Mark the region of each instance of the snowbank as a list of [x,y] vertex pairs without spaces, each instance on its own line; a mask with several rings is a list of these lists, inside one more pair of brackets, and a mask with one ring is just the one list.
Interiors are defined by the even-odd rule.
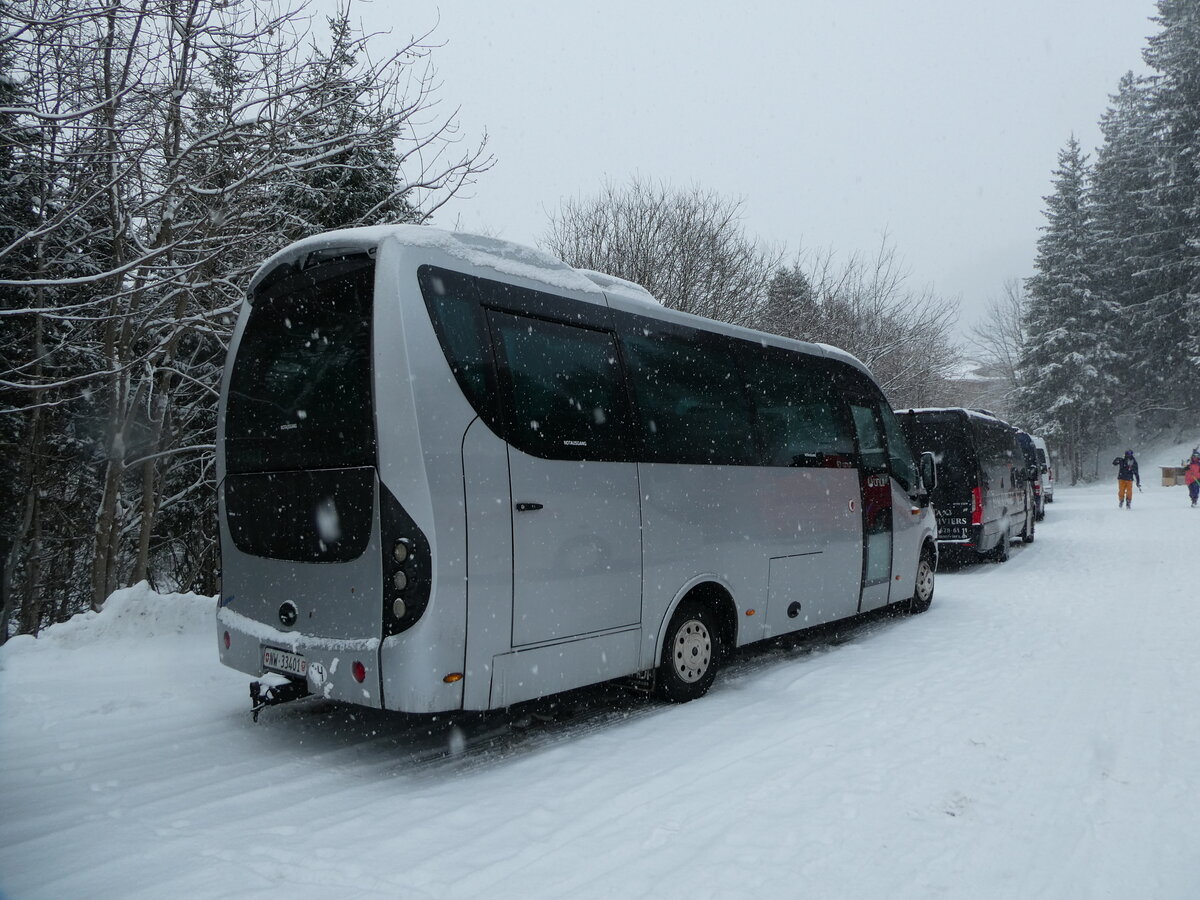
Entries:
[[[1193,439],[1182,443],[1172,444],[1162,447],[1153,447],[1145,454],[1140,453],[1134,448],[1140,462],[1144,460],[1144,464],[1159,466],[1179,466],[1190,457],[1192,450],[1200,446],[1200,430],[1196,430]],[[1146,473],[1142,473],[1145,478]]]
[[73,649],[99,641],[144,640],[170,635],[207,633],[214,628],[215,598],[189,593],[158,593],[145,581],[136,585],[113,592],[105,602],[101,611],[78,614],[66,622],[54,625],[42,631],[38,638],[23,635],[12,638],[0,650],[0,660],[11,654],[35,651],[39,649]]

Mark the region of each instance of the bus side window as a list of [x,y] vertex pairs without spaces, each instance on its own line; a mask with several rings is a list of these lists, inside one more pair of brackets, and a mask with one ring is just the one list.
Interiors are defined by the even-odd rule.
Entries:
[[916,491],[918,479],[916,466],[911,448],[893,412],[887,403],[880,401],[879,410],[883,421],[892,475],[907,492],[912,493]]
[[853,453],[853,442],[833,396],[831,383],[815,360],[800,354],[765,349],[745,360],[748,382],[756,403],[758,424],[764,450],[764,464],[771,466],[798,466],[819,464],[827,456],[848,456]]
[[751,410],[745,396],[745,379],[730,348],[704,342],[702,334],[689,335],[639,329],[621,337],[626,351],[648,462],[732,465],[754,465],[758,456]]
[[869,404],[869,401],[864,401],[861,405],[857,402],[852,403],[850,408],[860,440],[860,451],[864,466],[874,471],[883,471],[887,464],[887,452],[884,446],[882,434],[878,427],[875,415],[874,404]]
[[550,459],[622,461],[629,456],[625,386],[614,336],[605,332],[493,311],[488,313],[495,338],[501,373],[501,398],[508,427],[507,440],[522,451]]
[[494,380],[482,312],[479,303],[475,279],[471,276],[425,265],[418,272],[420,286],[445,356],[463,392],[475,411],[490,425],[495,426],[496,414]]

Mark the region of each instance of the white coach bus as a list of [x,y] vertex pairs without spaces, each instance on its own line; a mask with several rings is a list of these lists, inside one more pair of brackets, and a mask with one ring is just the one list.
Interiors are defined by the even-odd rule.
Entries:
[[760,333],[665,309],[636,284],[574,269],[541,252],[496,240],[410,225],[331,232],[298,242],[269,259],[255,276],[235,329],[221,393],[217,451],[223,581],[216,614],[220,659],[227,665],[262,679],[250,685],[257,706],[311,693],[341,701],[413,713],[491,709],[609,679],[635,675],[668,700],[687,700],[703,695],[728,649],[894,604],[919,612],[931,603],[937,558],[935,520],[914,457],[886,400],[862,364],[843,351]]

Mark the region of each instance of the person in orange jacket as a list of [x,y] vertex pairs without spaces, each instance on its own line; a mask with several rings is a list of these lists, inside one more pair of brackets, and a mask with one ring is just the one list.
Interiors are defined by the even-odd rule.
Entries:
[[1192,507],[1196,507],[1197,503],[1200,498],[1200,448],[1192,451],[1191,457],[1186,467],[1185,474],[1185,482],[1188,488]]
[[1112,464],[1119,467],[1118,474],[1118,489],[1119,507],[1131,508],[1134,481],[1136,480],[1139,490],[1141,487],[1137,461],[1132,450],[1126,450],[1124,456],[1115,458]]

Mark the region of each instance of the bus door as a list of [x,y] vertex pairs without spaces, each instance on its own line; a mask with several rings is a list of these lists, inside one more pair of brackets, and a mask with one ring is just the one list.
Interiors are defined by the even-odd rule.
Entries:
[[862,590],[859,611],[865,612],[888,604],[892,567],[893,501],[887,449],[884,442],[882,424],[875,400],[850,400],[850,408],[859,447],[861,504],[863,517],[864,549]]
[[627,452],[628,400],[613,333],[493,310],[488,313],[498,367],[503,414],[507,429],[513,544],[513,592],[512,645],[518,647],[640,623],[641,615],[641,523],[637,463],[620,461]]

